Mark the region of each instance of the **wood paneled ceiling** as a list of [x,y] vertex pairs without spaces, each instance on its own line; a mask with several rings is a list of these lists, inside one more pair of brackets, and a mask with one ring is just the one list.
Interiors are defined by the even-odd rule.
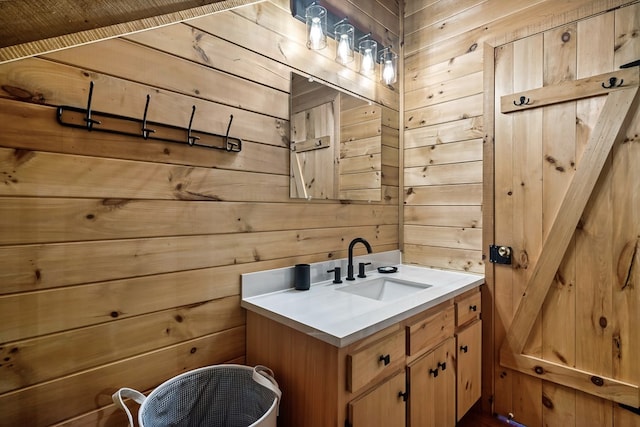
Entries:
[[84,43],[146,29],[208,14],[255,2],[255,0],[12,0],[4,1],[0,0],[0,62],[6,61]]

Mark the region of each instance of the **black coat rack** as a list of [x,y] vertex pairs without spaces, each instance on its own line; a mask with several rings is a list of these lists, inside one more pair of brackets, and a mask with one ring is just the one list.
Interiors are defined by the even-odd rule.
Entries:
[[139,119],[108,113],[93,111],[91,105],[94,85],[92,80],[90,84],[86,109],[69,106],[57,106],[57,121],[63,126],[130,136],[175,143],[187,144],[191,146],[223,150],[230,152],[240,152],[242,148],[242,139],[230,137],[229,133],[234,116],[231,114],[225,135],[200,131],[191,129],[197,106],[193,105],[188,127],[180,127],[147,120],[147,114],[151,96],[147,95],[143,118]]

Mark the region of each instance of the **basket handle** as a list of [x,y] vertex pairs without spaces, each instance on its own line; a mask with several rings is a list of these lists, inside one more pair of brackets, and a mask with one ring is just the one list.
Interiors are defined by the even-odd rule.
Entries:
[[276,380],[273,371],[269,368],[265,366],[261,365],[256,365],[253,369],[252,377],[254,381],[263,386],[267,388],[275,393],[277,397],[277,414],[279,414],[279,404],[281,397],[282,393]]
[[129,424],[131,427],[135,427],[134,421],[131,413],[128,407],[124,404],[123,398],[129,398],[133,400],[137,403],[141,405],[146,399],[145,395],[133,389],[127,388],[121,388],[116,392],[112,395],[112,399],[116,406],[125,411],[129,420]]

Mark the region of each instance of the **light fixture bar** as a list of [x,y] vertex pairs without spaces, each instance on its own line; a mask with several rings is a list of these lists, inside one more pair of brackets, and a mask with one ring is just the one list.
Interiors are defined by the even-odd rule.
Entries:
[[[334,39],[339,43],[339,39],[336,39],[335,32],[327,31],[326,28],[335,28],[335,26],[345,20],[344,16],[340,16],[336,15],[326,8],[322,6],[322,1],[298,0],[290,0],[290,7],[292,12],[292,16],[300,21],[305,22],[307,21],[306,12],[307,8],[313,5],[322,7],[326,10],[326,26],[324,27],[325,41],[326,44],[326,35]],[[366,33],[354,25],[354,33],[353,37],[354,41],[360,39],[366,35]],[[378,47],[383,46],[383,44],[370,35],[371,39],[375,40]],[[310,28],[308,23],[307,26],[307,38],[309,38]],[[376,62],[380,60],[379,56],[374,56]],[[355,45],[352,49],[355,49]]]

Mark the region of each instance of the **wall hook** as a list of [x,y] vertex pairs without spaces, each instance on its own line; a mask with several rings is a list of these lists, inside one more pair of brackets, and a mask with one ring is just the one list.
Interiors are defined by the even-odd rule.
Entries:
[[142,125],[142,135],[145,140],[148,139],[150,133],[154,133],[157,132],[153,129],[147,128],[147,117],[148,109],[150,101],[150,95],[147,94],[146,101],[143,118]]
[[192,124],[194,117],[196,109],[195,105],[192,106],[192,111],[187,132],[187,142],[191,147],[198,139],[199,141],[200,137],[192,135],[191,136],[192,128]]
[[94,83],[95,82],[91,81],[90,82],[87,105],[86,111],[86,115],[84,119],[86,123],[87,130],[91,131],[93,127],[94,124],[101,124],[101,122],[96,120],[92,119],[92,113],[91,109],[93,89],[94,87]]
[[609,89],[615,87],[621,87],[624,81],[622,78],[618,84],[617,82],[617,78],[615,77],[611,77],[609,80],[609,84],[607,87],[604,82],[603,84],[602,82],[602,87],[606,89]]
[[225,147],[227,151],[234,151],[234,148],[242,148],[240,147],[241,141],[237,139],[235,143],[229,140],[229,134],[231,126],[233,120],[233,116],[231,113],[227,129],[225,136]]
[[513,101],[514,105],[517,106],[529,105],[531,104],[530,99],[525,97],[526,96],[520,96],[519,101],[519,103],[516,103],[516,101]]

